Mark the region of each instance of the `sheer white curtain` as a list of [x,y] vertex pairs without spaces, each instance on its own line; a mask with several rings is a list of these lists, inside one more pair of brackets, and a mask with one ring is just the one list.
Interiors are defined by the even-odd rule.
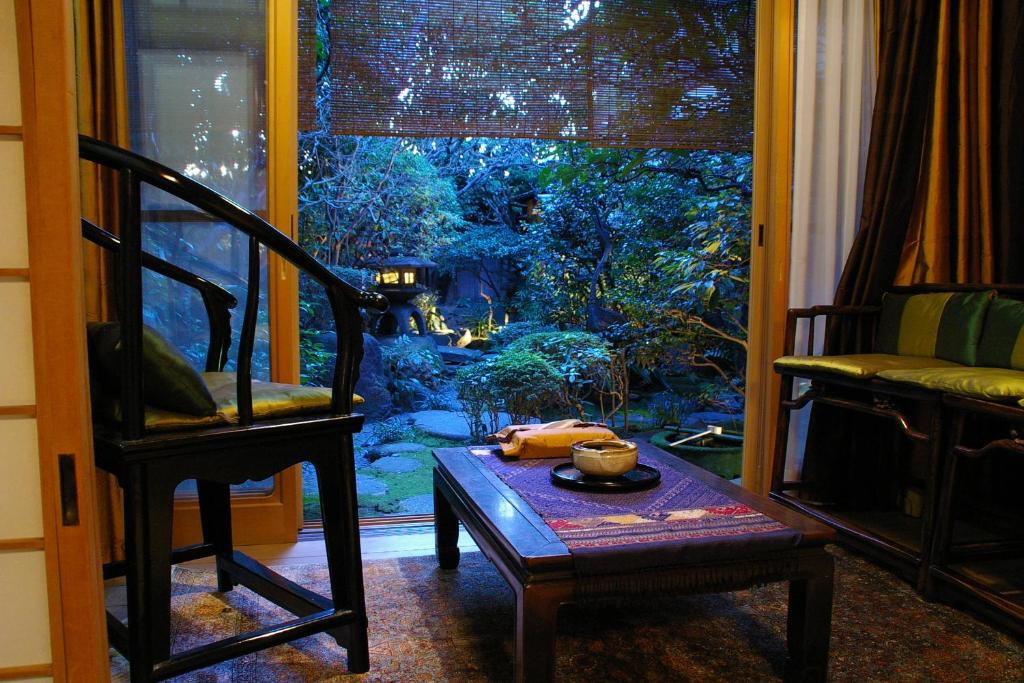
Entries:
[[[873,0],[798,0],[797,33],[793,208],[789,302],[790,308],[830,303],[859,223],[864,169],[867,155],[876,77],[874,4]],[[786,479],[796,478],[800,470],[809,409],[793,414]],[[806,348],[805,330],[798,330],[798,354]]]

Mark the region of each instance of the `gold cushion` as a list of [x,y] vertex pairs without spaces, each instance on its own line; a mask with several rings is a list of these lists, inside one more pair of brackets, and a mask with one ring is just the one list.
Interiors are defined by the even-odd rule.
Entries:
[[[228,419],[223,415],[199,416],[175,412],[152,406],[146,406],[144,416],[144,429],[148,432],[209,427],[228,423]],[[94,398],[92,407],[94,415],[106,422],[121,424],[121,413],[119,400],[105,396]]]
[[[329,411],[331,400],[331,388],[285,384],[272,382],[252,381],[252,388],[253,419],[264,419],[301,414]],[[208,372],[201,375],[213,395],[219,414],[232,421],[237,420],[238,412],[236,397],[236,373]],[[364,402],[363,398],[354,393],[352,402],[357,405]]]
[[[213,397],[217,407],[216,415],[202,417],[174,412],[149,406],[145,410],[145,430],[150,431],[167,431],[179,429],[207,427],[238,422],[236,391],[236,374],[224,372],[202,372],[202,378]],[[328,411],[330,407],[331,388],[294,385],[280,383],[252,381],[253,418],[257,420]],[[108,400],[98,407],[94,402],[94,410],[100,412],[102,416],[116,423],[120,423],[120,409],[118,400]],[[353,404],[358,405],[364,402],[363,397],[353,393]]]
[[824,372],[854,378],[868,379],[874,377],[884,370],[913,370],[933,367],[958,369],[964,367],[956,363],[942,359],[916,356],[905,356],[893,354],[850,354],[829,356],[787,356],[774,360],[775,370],[818,372]]
[[980,398],[998,400],[1020,400],[1024,395],[1024,371],[1001,368],[981,367],[969,368],[936,368],[913,370],[889,370],[878,373],[878,377],[884,380],[917,386],[922,388]]

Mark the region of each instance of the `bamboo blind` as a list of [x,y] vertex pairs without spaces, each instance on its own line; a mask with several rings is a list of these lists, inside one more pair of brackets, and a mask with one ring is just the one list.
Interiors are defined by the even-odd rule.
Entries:
[[[601,145],[703,149],[750,149],[753,117],[754,0],[367,0],[332,0],[329,36],[331,129],[335,134],[412,136],[480,136],[586,140]],[[301,89],[309,91],[315,80],[315,26],[307,19],[302,28]],[[303,124],[315,120],[315,112],[303,115]],[[303,95],[302,106],[312,109],[310,96]]]

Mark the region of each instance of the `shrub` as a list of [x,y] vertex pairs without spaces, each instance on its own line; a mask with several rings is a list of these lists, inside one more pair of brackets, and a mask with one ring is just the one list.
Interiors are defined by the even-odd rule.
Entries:
[[598,335],[583,331],[554,331],[533,333],[522,337],[508,345],[507,352],[530,352],[539,354],[555,369],[562,381],[563,403],[575,409],[581,419],[586,419],[584,401],[590,399],[598,405],[603,420],[607,420],[625,405],[628,388],[628,370],[623,357],[613,351],[610,344]]
[[412,430],[406,419],[398,417],[393,417],[388,419],[372,423],[368,427],[370,443],[375,445],[400,442],[410,437]]
[[545,410],[563,406],[562,381],[560,375],[542,355],[528,351],[507,350],[498,356],[460,369],[457,374],[460,400],[474,439],[499,429],[499,412],[503,410],[508,413],[513,423],[527,422],[531,417],[541,418]]
[[401,408],[418,409],[435,392],[442,387],[443,361],[432,346],[415,343],[410,337],[402,335],[392,345],[381,345],[382,357],[390,372],[393,379],[395,404]]
[[665,391],[650,398],[647,407],[652,417],[661,425],[680,425],[688,415],[697,411],[701,408],[699,399],[695,396],[682,396],[670,391]]
[[495,348],[507,346],[525,336],[545,332],[557,332],[557,327],[553,325],[538,322],[528,321],[522,321],[518,322],[513,322],[499,328],[490,334],[489,339]]

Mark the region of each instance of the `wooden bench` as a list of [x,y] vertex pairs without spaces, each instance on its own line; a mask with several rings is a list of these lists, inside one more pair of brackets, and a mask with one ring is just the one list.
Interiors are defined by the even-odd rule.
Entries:
[[[890,291],[904,306],[908,297],[923,294],[935,298],[957,294],[961,302],[988,292],[992,297],[981,314],[966,322],[962,309],[954,326],[935,323],[936,346],[959,334],[974,333],[977,350],[964,359],[946,354],[879,353],[878,344],[892,343],[892,305],[855,307],[823,306],[788,311],[784,358],[776,360],[776,370],[782,377],[770,496],[837,528],[840,541],[894,568],[926,595],[931,595],[938,579],[946,589],[954,583],[943,569],[932,571],[934,561],[948,568],[950,556],[1024,554],[1020,542],[980,544],[969,541],[953,552],[950,525],[952,493],[938,495],[953,485],[956,457],[963,457],[963,437],[977,441],[963,426],[979,414],[1003,419],[1007,433],[1014,424],[1024,428],[1024,411],[1018,403],[1024,395],[1024,367],[1011,357],[1014,343],[1003,328],[1024,312],[1024,287],[1012,285],[948,285],[897,286]],[[910,455],[924,464],[920,520],[913,519],[893,507],[889,513],[810,503],[803,495],[805,483],[784,480],[791,412],[813,403],[872,416],[892,423],[895,440],[886,446],[892,474],[907,467],[898,463],[910,442]],[[815,320],[824,316],[834,348],[838,339],[854,339],[854,343],[831,355],[815,354]],[[838,448],[828,455],[837,464],[868,455]],[[794,355],[798,325],[806,325],[806,354]],[[969,450],[984,448],[987,455],[999,447],[973,443]],[[991,442],[1007,444],[1005,434],[992,437]],[[889,314],[889,333],[880,329]],[[888,481],[891,491],[900,489],[896,481]],[[904,321],[903,330],[916,331]],[[804,384],[794,396],[795,386]]]

